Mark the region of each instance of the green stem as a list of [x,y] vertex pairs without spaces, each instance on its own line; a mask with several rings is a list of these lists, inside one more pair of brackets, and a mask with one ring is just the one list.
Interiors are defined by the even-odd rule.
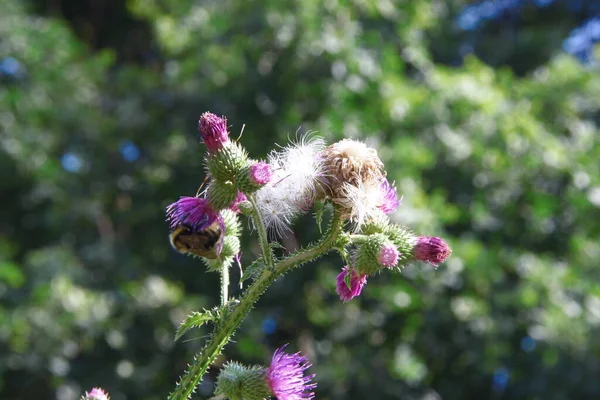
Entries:
[[257,280],[250,286],[231,313],[217,323],[211,339],[206,344],[201,353],[195,357],[191,365],[179,382],[174,392],[170,394],[169,400],[184,400],[189,399],[206,371],[229,340],[258,299],[275,279],[297,266],[315,259],[327,253],[332,247],[341,231],[342,225],[338,212],[335,211],[330,228],[320,241],[304,250],[291,255],[277,263],[273,270],[265,268]]
[[258,233],[260,246],[263,252],[263,256],[265,261],[265,265],[269,268],[272,269],[274,266],[273,254],[272,253],[269,245],[267,233],[263,218],[258,209],[257,203],[254,195],[246,196],[253,207],[252,217]]
[[229,275],[229,266],[224,264],[221,267],[221,305],[226,305],[228,301],[228,297]]

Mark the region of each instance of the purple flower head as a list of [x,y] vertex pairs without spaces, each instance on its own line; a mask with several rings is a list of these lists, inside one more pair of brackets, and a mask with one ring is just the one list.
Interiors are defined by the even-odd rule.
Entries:
[[397,209],[401,202],[401,199],[398,198],[397,191],[394,183],[390,183],[387,179],[383,179],[381,182],[380,188],[382,196],[382,203],[377,207],[382,211],[387,214],[394,212]]
[[250,166],[249,171],[249,176],[252,182],[259,185],[264,185],[270,181],[272,177],[272,169],[270,164],[261,161]]
[[437,268],[439,264],[445,261],[450,255],[452,251],[448,245],[439,237],[419,236],[413,250],[414,257],[418,260],[430,263]]
[[204,198],[190,197],[182,196],[178,201],[170,205],[166,208],[167,218],[171,230],[175,229],[179,226],[184,225],[193,231],[200,231],[205,229],[212,224],[215,220],[219,219],[219,213],[213,210],[209,203],[208,199]]
[[271,364],[267,370],[267,383],[273,394],[279,400],[290,400],[313,399],[314,395],[313,389],[318,385],[315,383],[310,383],[315,375],[310,375],[304,376],[304,371],[313,365],[300,352],[293,354],[286,354],[284,350],[287,344],[276,350],[273,355]]
[[241,211],[239,208],[239,204],[244,201],[247,201],[247,198],[242,192],[238,191],[236,198],[231,204],[229,207],[232,211],[239,214]]
[[344,303],[361,294],[362,289],[367,282],[367,275],[361,274],[354,269],[348,266],[345,266],[337,277],[337,284],[336,291]]
[[83,400],[109,400],[109,397],[107,393],[103,390],[99,388],[93,388],[90,392],[86,392],[85,397],[84,395]]
[[379,264],[388,267],[393,267],[398,264],[399,252],[397,248],[391,242],[386,244],[382,245],[377,255],[377,260]]
[[229,142],[229,134],[227,130],[227,121],[225,117],[219,117],[216,115],[209,112],[204,112],[200,118],[198,126],[202,141],[206,146],[209,152],[214,153],[221,149],[226,144]]

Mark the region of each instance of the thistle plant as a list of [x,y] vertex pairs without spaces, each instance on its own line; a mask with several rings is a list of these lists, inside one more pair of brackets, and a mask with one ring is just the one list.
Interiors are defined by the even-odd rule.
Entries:
[[[179,252],[202,259],[210,272],[219,272],[221,280],[221,303],[216,308],[193,313],[184,320],[176,334],[176,340],[192,329],[207,324],[212,324],[212,333],[180,379],[169,400],[189,399],[207,370],[226,345],[259,298],[274,281],[294,268],[314,260],[333,250],[341,255],[344,265],[337,277],[336,292],[345,303],[362,294],[369,277],[379,273],[400,272],[410,262],[423,261],[436,267],[447,259],[452,250],[439,237],[419,236],[406,227],[392,222],[388,217],[401,203],[394,183],[389,180],[376,150],[359,141],[345,139],[327,146],[324,140],[315,136],[308,136],[268,154],[267,160],[253,160],[239,142],[230,138],[226,119],[207,112],[201,116],[198,126],[201,139],[206,147],[205,163],[208,182],[197,196],[182,197],[166,208],[172,246]],[[314,397],[314,376],[305,374],[311,363],[300,353],[288,354],[281,347],[275,353],[270,367],[253,366],[248,367],[234,361],[227,363],[219,373],[215,394],[217,399],[250,400],[274,397],[280,400],[310,399]],[[276,256],[277,239],[292,228],[296,217],[314,210],[319,226],[326,209],[332,209],[331,218],[321,237],[311,245],[286,256]],[[261,255],[246,268],[240,281],[247,286],[240,298],[229,298],[229,268],[240,261],[241,218],[249,217],[260,244]]]

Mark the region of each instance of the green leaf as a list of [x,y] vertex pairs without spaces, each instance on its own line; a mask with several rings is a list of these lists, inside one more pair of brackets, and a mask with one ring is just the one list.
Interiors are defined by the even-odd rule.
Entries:
[[215,315],[210,311],[205,310],[204,312],[192,312],[181,324],[177,330],[175,340],[177,340],[180,338],[192,328],[198,328],[207,323],[215,320]]
[[265,266],[263,258],[261,257],[254,261],[244,272],[241,278],[240,279],[240,284],[250,278],[255,279]]

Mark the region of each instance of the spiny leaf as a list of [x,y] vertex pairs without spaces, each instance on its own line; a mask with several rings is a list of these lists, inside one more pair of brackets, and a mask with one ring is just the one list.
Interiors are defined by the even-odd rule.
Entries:
[[207,323],[215,320],[216,318],[215,314],[210,311],[206,310],[203,312],[192,312],[181,324],[177,330],[175,340],[177,340],[180,338],[192,328],[198,328]]
[[254,279],[260,272],[264,267],[265,266],[263,258],[262,257],[257,259],[248,267],[247,267],[242,276],[240,279],[240,283],[242,283],[248,279],[250,278]]

